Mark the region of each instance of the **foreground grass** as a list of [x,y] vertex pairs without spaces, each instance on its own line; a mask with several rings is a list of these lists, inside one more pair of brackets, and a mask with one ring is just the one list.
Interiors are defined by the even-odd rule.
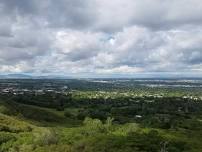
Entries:
[[[108,152],[123,151],[129,152],[136,151],[157,151],[161,149],[161,142],[169,141],[170,147],[178,150],[178,151],[185,148],[183,146],[180,150],[175,144],[181,146],[185,143],[180,138],[179,140],[177,136],[175,140],[169,138],[164,138],[160,135],[160,131],[156,131],[154,130],[141,128],[136,124],[112,125],[110,120],[104,124],[100,121],[95,119],[86,119],[83,126],[70,128],[64,127],[40,127],[29,124],[23,121],[16,118],[17,126],[21,121],[22,125],[26,124],[31,127],[31,130],[22,130],[18,132],[1,131],[0,133],[4,140],[1,139],[1,145],[0,147],[1,151],[5,151],[26,152],[30,151],[41,152],[61,151],[74,152],[95,152],[110,151]],[[2,116],[7,120],[8,116]],[[8,119],[13,121],[13,118]]]
[[[121,125],[113,124],[113,119],[109,118],[104,123],[97,119],[86,118],[84,122],[79,121],[65,116],[63,111],[57,111],[52,109],[15,103],[9,104],[10,103],[0,102],[0,152],[67,152],[141,152],[157,152],[161,150],[165,150],[169,152],[198,152],[202,151],[202,132],[200,129],[196,130],[174,129],[166,129],[146,128],[136,123],[129,123]],[[76,109],[74,109],[70,112],[76,113]]]

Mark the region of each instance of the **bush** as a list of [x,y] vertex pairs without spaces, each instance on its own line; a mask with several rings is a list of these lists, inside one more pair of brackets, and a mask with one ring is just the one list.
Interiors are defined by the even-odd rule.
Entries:
[[70,112],[66,110],[65,111],[64,113],[65,117],[71,118],[74,118],[75,116]]
[[58,140],[57,136],[54,130],[44,130],[40,135],[36,137],[35,142],[37,144],[41,146],[55,144],[57,144]]
[[105,132],[105,128],[102,122],[98,119],[92,119],[87,117],[87,119],[86,117],[83,123],[84,123],[84,134],[87,135],[93,135],[97,133],[101,133]]
[[104,126],[106,130],[106,132],[110,132],[114,130],[113,123],[114,118],[112,118],[108,117],[104,125]]
[[98,133],[108,133],[112,131],[113,130],[113,126],[112,124],[113,118],[107,118],[106,122],[104,125],[101,120],[97,119],[93,119],[88,117],[86,118],[85,119],[83,123],[84,125],[83,130],[83,134],[88,135],[94,135]]
[[87,116],[88,118],[89,114],[87,110],[81,109],[83,110],[79,110],[77,115],[77,119],[82,120],[84,120]]
[[0,105],[0,113],[5,114],[9,114],[9,110],[6,106],[2,105]]
[[32,152],[72,152],[71,149],[72,148],[68,145],[50,145],[48,146],[44,146],[38,147]]
[[2,144],[7,142],[11,140],[15,140],[16,139],[15,136],[12,135],[12,134],[4,132],[0,132],[0,144]]
[[9,116],[8,116],[1,114],[0,115],[0,131],[12,132],[16,133],[19,132],[31,131],[32,129],[30,125],[22,121],[16,119]]

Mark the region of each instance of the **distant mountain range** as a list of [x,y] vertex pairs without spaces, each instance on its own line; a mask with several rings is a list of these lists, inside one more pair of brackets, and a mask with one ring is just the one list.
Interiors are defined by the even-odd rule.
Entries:
[[52,75],[42,76],[34,76],[26,74],[6,74],[4,75],[0,75],[0,79],[67,79],[71,77],[63,76]]
[[8,74],[4,75],[0,75],[0,78],[3,79],[7,79],[18,78],[25,79],[32,78],[32,76],[23,74]]

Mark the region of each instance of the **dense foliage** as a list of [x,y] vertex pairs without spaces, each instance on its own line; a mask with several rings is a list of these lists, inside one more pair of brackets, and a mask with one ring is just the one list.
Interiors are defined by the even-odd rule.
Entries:
[[149,88],[123,89],[94,90],[90,89],[92,90],[69,90],[65,92],[47,92],[43,94],[28,93],[20,94],[15,94],[9,93],[0,95],[0,152],[91,152],[198,152],[202,151],[202,102],[200,96],[201,90],[187,89],[174,89],[174,91],[170,89]]

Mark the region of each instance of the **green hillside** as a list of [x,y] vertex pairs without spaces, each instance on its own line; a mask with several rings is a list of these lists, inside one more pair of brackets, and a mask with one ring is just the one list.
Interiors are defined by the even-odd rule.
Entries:
[[[180,104],[185,104],[185,101],[182,102],[178,99],[171,99],[163,101],[163,103],[157,100],[153,106],[151,102],[145,102],[144,109],[143,111],[138,112],[138,104],[132,101],[128,102],[126,98],[120,99],[120,98],[115,102],[110,100],[108,104],[102,102],[98,99],[91,101],[90,97],[87,93],[85,96],[85,103],[83,100],[84,95],[80,96],[74,96],[71,102],[75,102],[70,106],[66,105],[63,110],[58,110],[53,108],[41,107],[23,103],[16,102],[11,98],[8,100],[2,99],[0,103],[0,151],[3,152],[85,152],[157,152],[161,151],[176,152],[198,152],[202,151],[202,130],[201,103],[191,102],[189,108],[191,111],[187,114],[182,111],[178,112],[175,111],[175,106],[170,106],[169,102],[176,101],[176,107]],[[135,110],[137,115],[138,114],[142,116],[142,118],[134,118]],[[192,104],[198,104],[198,109],[194,109]],[[161,105],[162,104],[166,107],[162,112]],[[143,99],[147,101],[149,99]],[[130,105],[125,105],[127,103]]]

